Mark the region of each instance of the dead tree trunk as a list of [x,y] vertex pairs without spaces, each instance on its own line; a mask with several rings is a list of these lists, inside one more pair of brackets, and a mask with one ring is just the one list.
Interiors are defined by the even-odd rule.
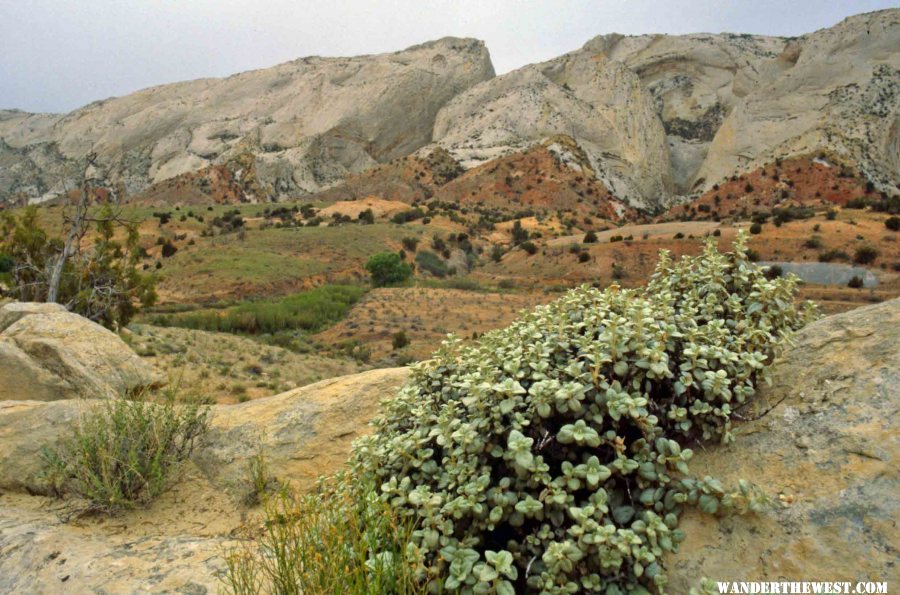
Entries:
[[76,240],[80,240],[81,235],[90,202],[90,180],[86,170],[93,165],[95,155],[88,155],[86,166],[81,185],[81,192],[63,249],[52,268],[48,286],[47,302],[58,303],[59,292],[62,276],[66,261],[71,254]]

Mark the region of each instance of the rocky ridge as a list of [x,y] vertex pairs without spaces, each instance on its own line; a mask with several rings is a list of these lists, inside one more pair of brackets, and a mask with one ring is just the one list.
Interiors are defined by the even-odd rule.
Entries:
[[[91,172],[122,197],[210,167],[225,167],[228,171],[199,176],[199,187],[182,196],[191,179],[153,189],[151,195],[188,201],[212,179],[224,181],[224,199],[259,200],[300,197],[332,187],[348,177],[405,156],[424,158],[443,147],[467,169],[524,151],[557,135],[570,135],[587,157],[596,182],[632,206],[657,211],[679,200],[700,194],[733,174],[758,169],[783,158],[827,154],[831,160],[859,172],[881,192],[897,193],[900,163],[900,8],[851,16],[835,26],[795,38],[724,34],[599,36],[573,52],[496,77],[483,42],[449,37],[391,54],[345,58],[307,58],[222,79],[207,79],[151,88],[123,97],[100,101],[63,116],[0,110],[0,201],[48,199],[72,187],[87,153],[96,151],[98,168]],[[377,177],[355,179],[353,193],[393,200],[408,192],[409,184],[398,187]]]
[[[486,48],[480,41],[448,37],[393,53],[349,58],[302,58],[270,68],[246,72],[220,79],[205,79],[153,87],[126,96],[99,101],[64,115],[0,111],[0,197],[51,198],[71,184],[89,151],[97,154],[96,177],[125,194],[138,193],[153,183],[227,161],[248,152],[254,156],[256,172],[265,194],[247,198],[258,200],[313,191],[341,179],[346,175],[412,152],[431,141],[431,129],[438,109],[451,97],[494,74]],[[239,180],[247,169],[234,171]]]

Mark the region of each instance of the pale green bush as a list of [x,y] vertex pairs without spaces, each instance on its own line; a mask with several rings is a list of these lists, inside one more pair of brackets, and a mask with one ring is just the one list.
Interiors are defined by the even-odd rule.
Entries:
[[91,509],[109,513],[148,503],[162,492],[177,464],[189,457],[196,442],[208,429],[209,409],[197,403],[177,404],[171,395],[163,402],[120,398],[94,404],[74,426],[70,434],[53,447],[46,447],[43,452],[45,464],[44,473],[53,490],[60,494],[70,492],[89,501]]
[[701,256],[672,261],[664,252],[647,289],[627,290],[614,285],[602,291],[583,286],[521,318],[508,328],[487,334],[472,346],[449,341],[433,359],[416,367],[411,380],[387,406],[374,434],[358,441],[350,464],[357,475],[380,486],[381,499],[417,526],[405,553],[426,589],[503,594],[525,591],[631,593],[661,592],[667,584],[661,558],[684,538],[677,524],[685,506],[698,506],[711,514],[759,509],[763,495],[744,481],[731,491],[712,478],[695,479],[688,474],[694,441],[731,441],[732,418],[751,398],[784,341],[807,320],[812,310],[794,306],[796,277],[769,279],[747,258],[746,237],[739,237],[732,253],[719,253],[710,242]]

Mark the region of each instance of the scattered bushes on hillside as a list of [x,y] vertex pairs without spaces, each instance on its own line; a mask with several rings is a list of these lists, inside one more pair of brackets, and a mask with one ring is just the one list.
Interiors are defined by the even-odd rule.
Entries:
[[409,278],[412,274],[412,269],[398,254],[390,252],[384,252],[373,255],[368,261],[365,267],[370,275],[373,286],[378,287],[382,287],[401,283]]
[[[720,254],[710,242],[701,256],[672,261],[665,251],[646,290],[577,288],[552,304],[536,309],[505,329],[486,334],[473,345],[449,341],[431,361],[415,368],[412,377],[376,423],[376,433],[357,442],[351,459],[355,482],[375,481],[376,491],[398,516],[416,526],[403,555],[427,590],[515,593],[529,589],[547,592],[657,592],[667,584],[661,558],[685,537],[677,525],[685,506],[695,506],[711,514],[758,510],[764,500],[758,489],[742,481],[732,490],[713,478],[690,477],[691,442],[732,442],[731,419],[748,403],[787,336],[806,322],[808,312],[794,306],[796,277],[769,280],[746,257],[746,237],[740,237],[732,253]],[[376,565],[381,555],[371,551],[369,559]]]
[[427,250],[422,250],[416,253],[416,264],[419,269],[426,271],[436,277],[441,278],[446,277],[449,271],[447,265],[439,256],[432,252]]
[[73,427],[72,434],[58,445],[44,449],[45,477],[57,494],[71,492],[88,500],[92,509],[108,513],[148,503],[160,494],[176,465],[190,456],[196,441],[208,429],[208,409],[198,404],[176,405],[171,394],[163,403],[152,402],[138,398],[134,400],[119,398],[96,405]]

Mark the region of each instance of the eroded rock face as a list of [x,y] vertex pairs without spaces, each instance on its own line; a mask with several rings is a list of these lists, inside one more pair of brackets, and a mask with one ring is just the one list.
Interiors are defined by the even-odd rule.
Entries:
[[[680,523],[688,537],[677,554],[668,559],[671,593],[684,593],[704,576],[719,580],[808,579],[897,581],[896,555],[900,542],[898,406],[900,375],[900,299],[819,320],[799,333],[795,344],[775,366],[773,386],[761,389],[753,416],[772,409],[758,420],[738,424],[735,445],[697,447],[690,469],[695,475],[713,475],[730,484],[742,477],[758,484],[773,498],[773,507],[763,514],[719,519],[689,510]],[[205,592],[215,590],[223,546],[229,543],[228,523],[239,522],[225,508],[224,493],[239,497],[242,471],[261,443],[274,474],[308,487],[314,475],[335,471],[348,454],[352,438],[365,431],[379,399],[390,396],[408,376],[406,369],[380,370],[325,381],[273,397],[234,406],[214,406],[213,430],[190,462],[187,476],[141,517],[128,516],[115,526],[133,526],[112,535],[109,525],[62,523],[53,511],[44,511],[19,492],[41,488],[33,472],[39,464],[35,443],[50,441],[67,429],[78,402],[5,402],[0,409],[0,483],[0,547],[0,590],[19,591],[66,589],[61,577],[81,590]],[[6,478],[30,476],[12,485]]]
[[733,486],[742,478],[760,485],[773,500],[771,509],[762,515],[718,519],[692,510],[683,517],[681,525],[687,536],[678,553],[669,560],[672,593],[684,593],[703,576],[716,580],[807,580],[811,577],[829,577],[833,581],[886,581],[895,585],[900,578],[896,555],[900,547],[900,415],[900,299],[823,319],[799,332],[796,344],[775,367],[773,385],[760,392],[755,415],[774,408],[760,419],[739,425],[734,445],[697,449],[689,468],[697,476],[712,475]]
[[[247,72],[220,79],[204,79],[149,88],[127,96],[96,102],[65,115],[39,115],[5,110],[0,117],[0,199],[21,194],[34,199],[59,194],[81,160],[91,151],[97,154],[98,171],[94,173],[112,188],[123,187],[131,195],[149,184],[236,158],[248,152],[255,156],[255,174],[262,189],[273,196],[317,190],[351,173],[410,153],[429,142],[435,115],[445,102],[468,87],[493,76],[493,68],[483,43],[473,39],[445,38],[394,53],[350,58],[303,58],[266,69]],[[246,171],[235,172],[239,182]]]
[[434,140],[469,167],[522,150],[549,137],[564,134],[571,136],[588,156],[596,177],[619,198],[627,199],[633,206],[650,207],[672,192],[671,172],[663,127],[657,115],[651,98],[634,72],[602,53],[587,47],[544,63],[530,65],[478,85],[456,97],[441,110],[435,123]]
[[[515,153],[558,135],[571,135],[588,156],[597,181],[633,206],[658,210],[682,196],[701,192],[737,172],[753,170],[778,158],[823,154],[865,174],[881,191],[896,192],[900,171],[900,25],[900,9],[851,16],[835,26],[796,38],[725,34],[598,36],[576,51],[496,77],[482,41],[448,37],[391,54],[350,58],[307,58],[222,79],[205,79],[151,88],[123,97],[97,102],[65,115],[35,114],[0,109],[0,200],[50,198],[60,194],[89,151],[98,153],[96,176],[119,194],[134,194],[148,187],[151,201],[204,200],[219,177],[228,179],[216,196],[249,200],[319,192],[352,175],[403,156],[431,154],[436,146],[446,148],[468,168]],[[354,181],[351,195],[403,199],[405,184],[398,189],[377,176]]]
[[779,157],[823,152],[860,169],[881,190],[896,192],[900,171],[900,51],[900,10],[887,10],[850,17],[833,27],[809,34],[787,43],[777,57],[759,65],[759,73],[739,72],[732,86],[738,99],[713,138],[706,159],[694,177],[694,186],[704,189],[736,171],[752,170]]
[[112,398],[125,394],[131,394],[144,388],[159,385],[162,381],[161,375],[143,361],[114,333],[80,316],[69,312],[60,304],[27,303],[16,302],[0,307],[0,400],[30,400],[45,401],[76,398]]

